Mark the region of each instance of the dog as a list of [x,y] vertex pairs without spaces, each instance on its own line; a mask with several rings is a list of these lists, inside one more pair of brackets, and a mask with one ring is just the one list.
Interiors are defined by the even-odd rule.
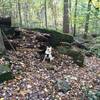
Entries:
[[43,62],[47,59],[51,60],[49,61],[51,62],[54,58],[52,55],[52,47],[51,46],[49,47],[48,45],[45,51],[45,55],[43,61]]

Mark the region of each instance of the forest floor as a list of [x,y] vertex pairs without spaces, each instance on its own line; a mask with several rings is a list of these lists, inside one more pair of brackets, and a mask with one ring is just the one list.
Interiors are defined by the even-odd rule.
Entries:
[[[20,46],[21,47],[17,47],[17,51],[8,51],[8,53],[10,57],[12,63],[11,68],[13,73],[15,77],[15,79],[7,81],[1,84],[0,85],[0,100],[88,100],[85,96],[85,95],[83,91],[83,87],[88,88],[92,90],[100,90],[100,59],[96,58],[95,56],[91,57],[85,57],[85,63],[84,67],[80,67],[73,63],[73,61],[70,57],[66,55],[62,55],[55,51],[54,57],[55,57],[53,61],[51,62],[46,62],[48,61],[42,62],[37,52],[37,49],[33,48],[30,48],[30,46],[35,45],[34,36],[34,34],[28,34],[30,35],[26,35],[21,39],[14,39]],[[65,80],[71,87],[71,89],[67,92],[65,93],[57,91],[57,90],[54,83],[59,79],[60,80]],[[31,43],[30,41],[31,39]]]

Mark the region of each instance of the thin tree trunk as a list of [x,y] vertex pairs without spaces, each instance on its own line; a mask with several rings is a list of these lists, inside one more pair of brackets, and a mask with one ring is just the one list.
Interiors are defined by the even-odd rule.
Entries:
[[68,4],[68,0],[64,0],[64,9],[63,22],[63,32],[65,33],[69,33],[69,17]]
[[27,0],[24,4],[25,9],[24,7],[24,13],[25,23],[25,27],[29,27],[29,14],[28,16],[29,12],[28,13],[29,9],[29,6]]
[[57,14],[56,5],[54,9],[55,13],[54,16],[55,28],[57,31]]
[[[96,33],[99,34],[98,30],[97,32],[99,24],[98,21],[99,21],[97,17],[98,17],[99,12],[99,8],[96,8],[95,11],[95,20],[94,24],[95,22],[94,28]],[[96,1],[99,3],[99,0]]]
[[47,1],[45,0],[44,4],[45,10],[45,26],[47,29],[48,24],[47,26],[48,23],[47,22]]
[[51,7],[52,15],[52,19],[54,19],[53,22],[54,22],[53,25],[54,23],[53,27],[54,25],[56,30],[57,30],[57,8],[55,4],[53,4],[53,0],[49,1],[51,2]]
[[9,14],[12,18],[12,4],[11,0],[9,0],[10,10]]
[[2,16],[5,16],[5,4],[3,4],[2,7]]
[[77,16],[77,0],[75,0],[75,6],[74,19],[74,32],[73,36],[77,35],[76,34],[76,22],[77,18],[76,20]]
[[18,6],[19,16],[20,24],[20,28],[22,25],[22,21],[21,10],[20,0],[18,0]]
[[70,31],[69,29],[70,33],[73,33],[73,30],[72,27],[73,29],[72,24],[72,20],[71,15],[72,17],[72,11],[71,6],[72,8],[72,4],[71,0],[69,0],[69,13],[70,25],[69,27]]
[[86,18],[85,26],[84,37],[85,39],[87,36],[87,35],[89,27],[89,21],[90,17],[91,5],[91,0],[89,0],[88,3],[87,13]]

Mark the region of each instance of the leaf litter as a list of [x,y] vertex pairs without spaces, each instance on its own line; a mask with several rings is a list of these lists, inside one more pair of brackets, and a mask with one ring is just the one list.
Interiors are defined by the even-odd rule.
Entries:
[[[77,65],[73,63],[73,60],[68,56],[59,54],[55,49],[54,52],[54,60],[51,62],[46,62],[48,61],[42,62],[41,57],[37,52],[38,51],[37,47],[40,45],[36,40],[36,36],[37,32],[33,32],[29,33],[30,32],[24,32],[23,37],[20,39],[14,39],[18,45],[16,52],[14,51],[8,51],[7,53],[9,56],[11,63],[12,63],[11,68],[12,71],[15,77],[15,79],[7,81],[1,84],[0,85],[0,100],[78,100],[82,99],[83,100],[87,100],[84,96],[84,94],[81,87],[88,87],[93,90],[99,90],[100,92],[100,59],[96,58],[95,56],[91,57],[85,57],[85,66],[81,68]],[[57,80],[67,82],[70,86],[70,90],[66,92],[58,91],[55,87]],[[0,61],[0,65],[1,64],[5,62],[1,57]],[[60,84],[59,86],[58,84],[58,89],[61,88]]]

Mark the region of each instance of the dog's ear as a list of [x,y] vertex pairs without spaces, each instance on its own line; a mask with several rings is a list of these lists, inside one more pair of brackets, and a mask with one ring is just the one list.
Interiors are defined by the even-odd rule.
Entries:
[[52,47],[50,46],[51,51],[52,49]]
[[52,47],[49,47],[49,50],[52,51]]

